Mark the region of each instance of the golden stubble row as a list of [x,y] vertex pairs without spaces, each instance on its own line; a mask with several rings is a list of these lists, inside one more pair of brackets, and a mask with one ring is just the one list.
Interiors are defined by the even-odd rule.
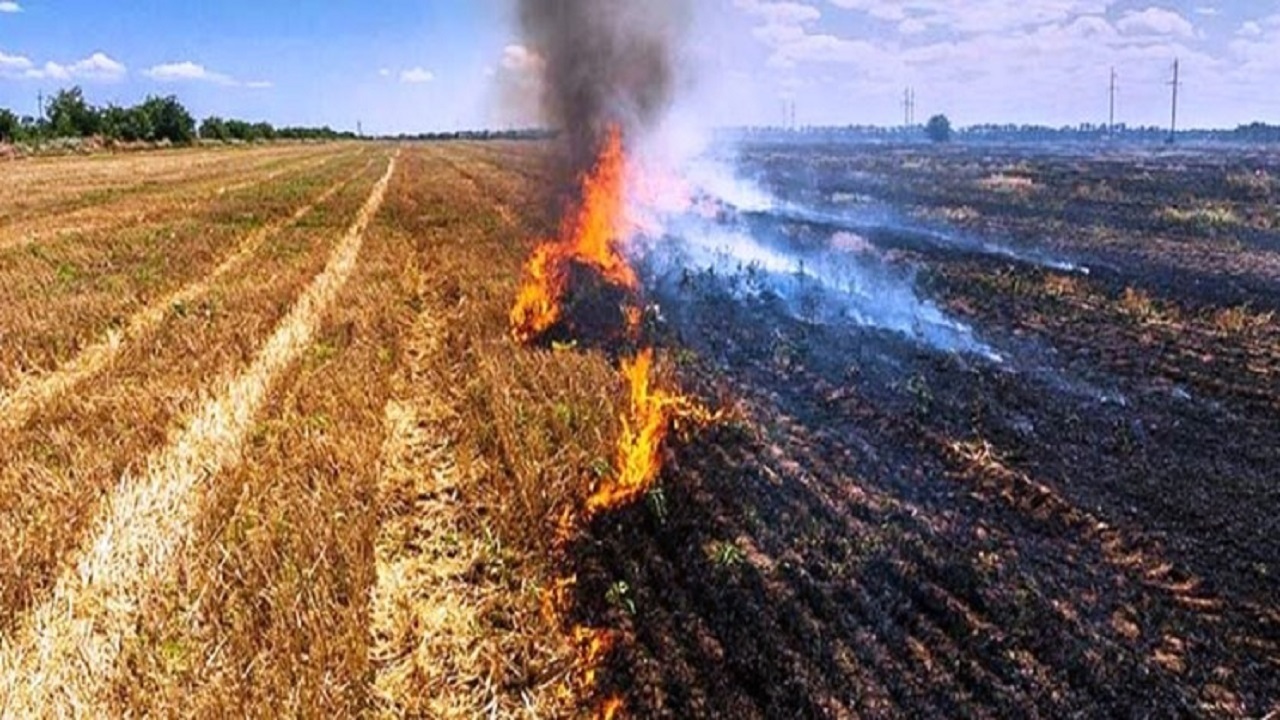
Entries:
[[239,460],[242,444],[275,381],[309,347],[324,315],[355,268],[368,224],[380,206],[396,163],[393,158],[351,225],[332,252],[323,271],[315,277],[243,371],[217,384],[162,446],[122,477],[91,524],[90,534],[56,582],[49,598],[36,605],[0,649],[0,686],[9,690],[2,707],[13,716],[54,716],[95,713],[109,694],[120,649],[136,625],[138,601],[155,585],[164,583],[194,519],[203,486]]

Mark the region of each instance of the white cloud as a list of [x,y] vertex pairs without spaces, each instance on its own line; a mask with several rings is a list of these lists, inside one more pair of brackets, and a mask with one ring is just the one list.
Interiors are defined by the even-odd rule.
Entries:
[[235,84],[230,76],[210,70],[200,64],[189,61],[156,65],[144,72],[145,75],[159,82],[200,81],[223,85],[231,85]]
[[1262,35],[1263,31],[1261,26],[1257,21],[1245,21],[1238,30],[1237,35],[1244,37],[1257,37]]
[[901,21],[898,25],[898,30],[901,34],[908,35],[912,35],[922,33],[928,31],[929,25],[921,20],[914,18],[908,18]]
[[380,68],[378,71],[378,75],[385,78],[390,77],[392,73],[389,68]]
[[32,68],[34,63],[28,58],[23,56],[9,55],[0,50],[0,76],[9,73],[22,73]]
[[0,1],[0,13],[7,13],[9,14],[22,12],[22,8],[20,4],[11,0],[6,0],[4,1]]
[[1276,73],[1280,72],[1280,12],[1260,21],[1245,22],[1237,33],[1238,37],[1230,43],[1229,50],[1234,58],[1239,62],[1238,76],[1248,81],[1271,84]]
[[425,84],[434,81],[435,77],[434,73],[422,67],[416,67],[400,72],[400,82],[408,84]]
[[975,34],[999,32],[1068,21],[1079,16],[1105,13],[1118,0],[827,0],[833,5],[848,10],[860,11],[876,19],[900,24],[907,20],[947,29],[958,33]]
[[182,61],[157,65],[145,70],[143,74],[157,82],[166,83],[191,82],[202,82],[227,87],[242,87],[252,89],[264,89],[274,87],[273,83],[264,80],[242,81],[224,73],[212,70],[201,64],[190,61]]
[[1174,36],[1188,38],[1195,36],[1195,27],[1181,15],[1176,12],[1156,7],[1149,7],[1141,11],[1131,11],[1125,14],[1116,24],[1117,28],[1126,33],[1136,35]]
[[1195,13],[1204,16],[1212,17],[1220,14],[1220,10],[1218,8],[1210,6],[1199,6],[1194,9]]
[[64,64],[53,61],[46,61],[42,66],[38,66],[29,59],[22,56],[7,56],[0,52],[0,75],[11,77],[17,76],[25,79],[66,81],[75,80],[91,82],[114,82],[123,79],[127,74],[126,66],[102,52],[96,52],[87,58],[68,64]]
[[815,21],[821,18],[821,13],[816,7],[800,2],[761,0],[734,0],[735,6],[758,18],[770,25],[796,25],[802,23]]

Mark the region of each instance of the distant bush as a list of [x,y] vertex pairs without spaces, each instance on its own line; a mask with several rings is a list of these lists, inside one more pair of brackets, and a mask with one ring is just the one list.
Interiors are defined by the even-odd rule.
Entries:
[[948,117],[940,114],[930,118],[925,128],[926,135],[935,143],[943,143],[948,142],[952,139],[953,131],[951,123]]

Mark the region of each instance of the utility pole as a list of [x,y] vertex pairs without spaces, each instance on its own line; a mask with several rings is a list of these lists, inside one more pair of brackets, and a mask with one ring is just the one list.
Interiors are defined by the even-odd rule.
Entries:
[[43,120],[45,112],[44,105],[43,90],[38,91],[38,111],[37,120]]
[[1115,68],[1112,66],[1110,78],[1110,105],[1108,129],[1108,135],[1114,138],[1115,130],[1115,119],[1117,86],[1117,74]]
[[362,121],[358,120],[357,123],[357,138],[362,139],[364,136],[362,126]]
[[1178,108],[1179,91],[1180,85],[1180,59],[1175,59],[1173,71],[1172,93],[1171,130],[1170,129],[1169,143],[1173,143],[1176,139]]
[[916,102],[914,89],[908,86],[904,91],[903,107],[904,109],[904,123],[907,129],[913,128],[915,122],[915,112]]
[[798,129],[796,118],[797,113],[796,106],[796,101],[792,99],[791,103],[790,116],[790,121],[791,129],[794,131]]

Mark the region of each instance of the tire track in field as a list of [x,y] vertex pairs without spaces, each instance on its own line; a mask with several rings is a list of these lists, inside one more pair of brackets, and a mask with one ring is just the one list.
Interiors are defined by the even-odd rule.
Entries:
[[95,716],[116,675],[115,664],[126,637],[136,625],[137,600],[152,586],[164,582],[176,553],[190,529],[198,505],[199,487],[239,461],[241,444],[277,378],[308,348],[327,310],[356,267],[367,227],[381,206],[397,163],[396,154],[333,253],[324,271],[316,277],[259,352],[251,366],[221,387],[168,442],[148,459],[140,477],[125,476],[94,524],[96,532],[56,583],[51,599],[34,609],[13,638],[0,643],[0,717]]
[[[565,717],[572,716],[573,698],[566,696],[558,678],[571,659],[548,641],[534,651],[511,638],[529,633],[530,618],[540,617],[536,600],[531,608],[527,596],[515,597],[510,577],[480,569],[505,561],[495,558],[495,540],[474,526],[476,507],[468,489],[479,469],[459,465],[455,426],[461,415],[445,384],[457,380],[451,368],[456,362],[447,337],[466,313],[433,295],[439,278],[450,276],[450,267],[441,266],[433,254],[448,252],[430,232],[417,238],[431,250],[418,249],[422,270],[416,262],[406,283],[414,296],[426,299],[406,333],[401,364],[391,379],[391,395],[383,410],[383,440],[376,479],[378,527],[374,540],[375,582],[370,591],[369,619],[370,717],[376,718]],[[480,185],[480,179],[457,166],[452,145],[446,150],[431,147],[415,155],[419,168],[406,163],[406,176],[416,171],[437,179],[433,186],[455,188],[493,210],[495,224],[514,224],[520,219],[489,207],[503,200]],[[452,233],[487,227],[490,220],[477,204],[458,227],[431,232]],[[429,216],[436,197],[415,197],[411,202]],[[513,627],[497,618],[520,616]],[[559,628],[549,628],[546,637],[559,638]],[[507,230],[487,229],[496,236],[508,235]]]
[[[230,176],[199,180],[194,183],[154,194],[79,208],[69,212],[29,219],[11,224],[0,235],[0,253],[24,248],[43,239],[52,239],[71,234],[82,234],[160,219],[225,195],[269,183],[284,175],[293,173],[304,174],[337,158],[342,158],[344,154],[334,154],[289,161],[263,175],[255,175],[249,179],[228,185],[226,180],[238,173],[231,172]],[[161,206],[153,209],[137,208],[135,212],[129,212],[131,202],[152,201]],[[262,168],[257,164],[244,170],[251,174]],[[109,213],[109,217],[93,217],[105,212]]]
[[249,234],[238,245],[210,274],[152,303],[132,316],[123,327],[110,330],[100,341],[84,349],[73,359],[51,373],[30,376],[18,382],[9,393],[0,391],[0,443],[4,433],[21,428],[38,409],[61,394],[94,377],[107,368],[121,352],[126,341],[142,339],[158,326],[174,306],[192,302],[208,292],[211,285],[247,261],[271,237],[301,221],[318,206],[324,204],[368,169],[367,165],[350,177],[339,181],[288,217],[262,227]]

